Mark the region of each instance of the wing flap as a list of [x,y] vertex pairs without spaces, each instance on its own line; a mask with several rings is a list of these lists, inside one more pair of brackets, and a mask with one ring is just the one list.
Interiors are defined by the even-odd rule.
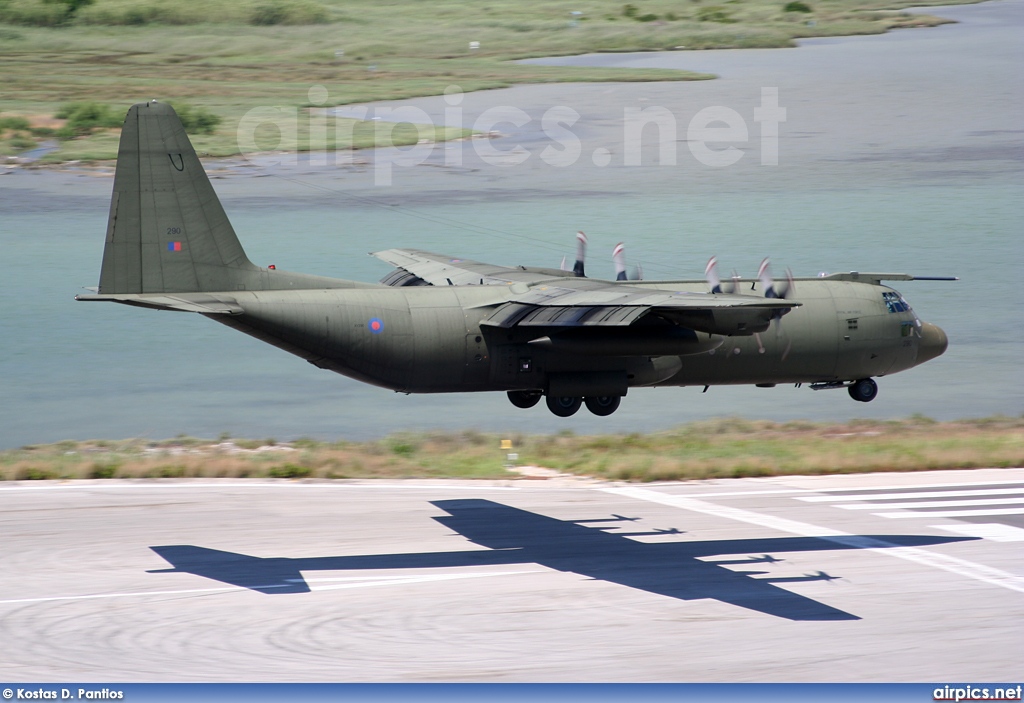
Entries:
[[507,329],[514,327],[558,329],[592,327],[626,327],[649,315],[656,315],[664,323],[717,335],[748,335],[764,331],[773,319],[800,305],[794,301],[728,294],[715,295],[640,287],[597,281],[582,282],[578,280],[562,285],[538,285],[514,297],[512,301],[500,307],[480,324]]

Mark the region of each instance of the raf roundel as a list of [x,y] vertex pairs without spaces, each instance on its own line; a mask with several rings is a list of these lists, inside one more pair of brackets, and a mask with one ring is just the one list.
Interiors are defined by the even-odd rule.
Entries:
[[368,324],[368,328],[372,334],[379,334],[383,331],[384,327],[383,321],[376,317],[369,320]]

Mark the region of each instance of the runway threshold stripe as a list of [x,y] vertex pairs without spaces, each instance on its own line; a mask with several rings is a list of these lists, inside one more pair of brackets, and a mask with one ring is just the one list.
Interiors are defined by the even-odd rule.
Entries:
[[[845,492],[880,491],[895,491],[924,488],[949,488],[979,486],[1003,486],[1012,485],[1024,490],[1024,478],[1013,480],[969,481],[964,481],[953,483],[915,484],[911,485],[903,484],[889,484],[877,486],[866,486],[843,488],[808,488],[807,490],[819,493],[830,493],[841,494]],[[1009,469],[997,469],[1001,471],[1021,471],[1019,467]],[[987,470],[980,468],[976,471]]]
[[959,523],[955,524],[932,525],[932,529],[939,529],[969,536],[978,537],[998,542],[1024,542],[1024,529],[999,523]]
[[857,501],[888,500],[953,497],[989,496],[1000,495],[1024,495],[1024,487],[1020,488],[964,490],[960,491],[933,491],[859,495],[838,495],[802,496],[795,499],[807,502],[834,502]]
[[[917,563],[997,586],[1024,593],[1024,577],[980,564],[914,547],[902,547],[885,541],[801,522],[710,503],[696,499],[664,494],[647,489],[627,487],[598,489],[606,492],[769,528],[797,535],[820,538],[847,546],[868,550],[876,553]],[[930,517],[939,516],[939,513],[929,513]]]
[[1024,498],[994,498],[992,499],[936,501],[914,501],[902,503],[859,503],[834,506],[844,509],[851,510],[907,509],[924,508],[961,507],[1024,504]]
[[934,511],[912,512],[877,513],[878,516],[894,519],[920,517],[973,517],[986,516],[1015,515],[1024,514],[1024,507],[1018,508],[995,509]]

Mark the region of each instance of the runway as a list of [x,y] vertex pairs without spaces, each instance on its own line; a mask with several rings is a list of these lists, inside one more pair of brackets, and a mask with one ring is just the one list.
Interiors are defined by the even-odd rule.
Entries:
[[0,485],[0,643],[0,679],[8,681],[97,681],[620,682],[1015,681],[1019,678],[1024,612],[1024,469],[723,480],[664,484],[613,484],[573,478],[484,482],[434,481],[299,482],[217,480],[25,482]]

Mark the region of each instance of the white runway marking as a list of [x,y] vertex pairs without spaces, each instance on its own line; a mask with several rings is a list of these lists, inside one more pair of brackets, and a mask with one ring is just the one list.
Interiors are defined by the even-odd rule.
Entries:
[[[687,497],[660,493],[649,489],[633,488],[606,488],[602,491],[691,511],[743,522],[803,536],[821,538],[848,546],[869,550],[878,554],[894,557],[940,569],[966,577],[1019,592],[1024,592],[1024,577],[973,562],[913,547],[902,547],[876,539],[859,536],[833,529],[736,508],[718,505]],[[908,514],[914,518],[921,515]],[[928,513],[934,517],[938,513]]]
[[[302,581],[290,579],[284,584],[273,584],[249,587],[233,586],[212,588],[93,594],[0,600],[0,605],[30,603],[119,598],[227,592],[243,592],[258,589],[289,588]],[[447,580],[532,573],[536,573],[537,569],[527,571],[515,571],[447,574],[419,576],[369,577],[349,577],[354,582],[337,585],[316,586],[310,585],[310,591],[322,591],[352,588],[384,586]],[[313,579],[314,582],[344,580],[350,579]]]
[[[361,577],[307,579],[311,591],[323,591],[376,586],[397,585],[441,581],[532,573],[537,573],[541,570],[523,570],[519,571],[512,571],[477,573],[442,574],[419,576]],[[341,580],[345,583],[318,586],[312,584],[326,582],[335,582]]]
[[914,513],[912,512],[875,513],[882,517],[893,519],[930,517],[971,517],[1024,514],[1024,507],[1019,508],[964,510],[932,511]]
[[998,542],[1017,542],[1024,541],[1024,529],[998,523],[973,524],[969,523],[963,523],[952,525],[935,525],[931,527],[969,536],[977,537]]
[[963,481],[955,483],[915,484],[911,485],[903,484],[889,484],[877,486],[868,486],[844,488],[812,488],[806,489],[813,492],[841,494],[845,492],[855,493],[862,491],[880,491],[884,490],[897,491],[911,489],[934,488],[947,488],[967,486],[982,486],[1015,485],[1022,488],[1010,489],[1015,491],[1024,490],[1024,478],[1015,480],[973,481]]
[[915,501],[903,503],[876,504],[872,503],[862,503],[834,506],[848,510],[911,509],[920,508],[949,507],[958,507],[1024,504],[1024,498],[997,498],[993,499],[962,500],[940,501]]
[[800,493],[807,493],[809,489],[780,489],[776,490],[763,490],[741,491],[710,492],[706,493],[702,492],[685,495],[690,495],[699,496],[703,498],[710,497],[742,496],[755,495],[778,495]]
[[833,495],[796,497],[796,500],[808,502],[870,501],[875,500],[919,499],[931,498],[1005,495],[1019,495],[1024,494],[1024,488],[1014,488],[1012,489],[988,489],[953,491],[936,491],[914,492],[862,495]]

